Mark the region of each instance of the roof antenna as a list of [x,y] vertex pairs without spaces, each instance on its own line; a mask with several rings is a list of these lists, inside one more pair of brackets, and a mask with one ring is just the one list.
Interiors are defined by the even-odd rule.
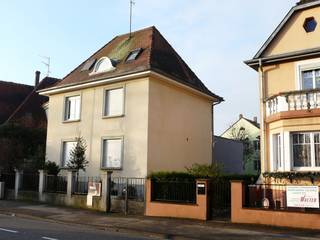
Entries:
[[132,34],[131,35],[132,31],[132,9],[134,4],[135,6],[135,4],[134,0],[130,0],[130,33],[129,38],[131,38]]
[[38,55],[43,59],[44,59],[46,60],[41,62],[47,67],[47,75],[45,76],[49,77],[50,72],[51,74],[50,67],[50,57],[46,56],[44,56]]

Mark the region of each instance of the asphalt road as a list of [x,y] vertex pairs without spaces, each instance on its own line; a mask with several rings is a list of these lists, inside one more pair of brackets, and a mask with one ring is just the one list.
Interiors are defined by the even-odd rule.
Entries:
[[20,240],[64,240],[84,240],[91,239],[89,240],[110,239],[126,240],[145,239],[152,239],[145,237],[139,236],[128,233],[111,232],[107,230],[102,230],[76,225],[70,225],[57,223],[47,222],[39,220],[33,220],[27,219],[11,216],[4,215],[0,215],[0,239],[6,240],[10,239],[11,240],[19,239]]

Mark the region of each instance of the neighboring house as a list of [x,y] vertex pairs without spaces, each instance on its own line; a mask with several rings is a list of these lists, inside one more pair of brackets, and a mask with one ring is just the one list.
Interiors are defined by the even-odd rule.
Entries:
[[230,139],[218,136],[214,136],[214,141],[213,148],[214,150],[213,163],[217,163],[221,165],[222,165],[222,167],[223,173],[230,174],[242,174],[244,173],[243,162],[243,144],[241,141],[237,140]]
[[29,86],[27,85],[10,82],[0,81],[0,125],[6,122],[8,119],[29,94],[33,91],[34,87],[35,86]]
[[0,81],[0,125],[9,123],[13,123],[18,124],[25,127],[46,129],[46,122],[47,124],[46,114],[43,105],[48,101],[48,97],[39,95],[37,91],[51,86],[57,83],[58,79],[46,77],[40,81],[40,72],[37,70],[35,78],[35,85],[33,86],[15,83],[10,82]]
[[40,128],[46,130],[47,126],[46,105],[49,99],[45,96],[39,95],[38,91],[48,87],[52,86],[57,83],[59,79],[48,77],[46,77],[39,82],[40,76],[40,72],[37,71],[36,74],[35,86],[30,93],[17,108],[11,115],[7,120],[6,123],[13,123],[18,124],[21,126],[32,128]]
[[142,30],[116,37],[82,63],[53,87],[40,91],[41,94],[49,97],[47,148],[47,159],[58,163],[62,168],[66,168],[70,155],[70,151],[73,147],[76,136],[82,136],[86,142],[87,148],[86,154],[89,164],[86,170],[86,175],[97,176],[103,171],[112,170],[114,175],[132,177],[144,177],[154,171],[184,170],[194,163],[205,164],[211,164],[212,158],[213,104],[224,100],[209,90],[205,86],[170,45],[155,27],[150,27]]
[[245,63],[259,73],[261,120],[261,150],[262,172],[306,171],[320,171],[320,165],[320,44],[320,1],[301,1],[292,8],[255,56]]
[[222,137],[229,139],[239,140],[243,142],[244,146],[243,151],[244,149],[243,156],[243,169],[246,174],[256,174],[260,173],[260,125],[257,121],[256,117],[252,120],[246,118],[240,113],[239,119],[226,130],[221,136]]

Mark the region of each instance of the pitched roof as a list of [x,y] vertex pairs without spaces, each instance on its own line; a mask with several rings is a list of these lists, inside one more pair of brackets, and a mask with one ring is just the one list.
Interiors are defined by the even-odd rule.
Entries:
[[[302,1],[298,2],[296,6],[292,7],[285,17],[270,36],[267,40],[251,60],[246,61],[244,62],[250,66],[253,66],[257,64],[258,64],[258,59],[263,57],[263,54],[265,51],[273,41],[278,35],[286,24],[292,17],[296,12],[307,9],[316,7],[320,5],[320,0],[304,0],[306,1]],[[283,57],[280,54],[279,57]]]
[[[115,77],[151,70],[167,76],[176,81],[193,88],[215,98],[219,101],[224,100],[213,93],[208,89],[188,66],[161,34],[154,26],[131,33],[131,37],[127,34],[118,36],[113,39],[82,63],[66,76],[58,83],[52,89],[81,84],[81,83],[97,81],[103,79]],[[116,70],[92,75],[90,70],[83,70],[83,67],[88,64],[92,63],[105,56],[116,61]],[[126,58],[131,51],[141,47],[142,51],[136,60],[126,62]]]
[[243,119],[245,120],[257,128],[260,129],[260,124],[257,122],[244,117],[241,114],[241,118],[240,116],[239,119],[235,122],[223,132],[220,136],[222,136],[236,125],[239,121]]
[[32,91],[33,91],[34,87],[32,86],[21,84],[10,82],[0,81],[0,124],[2,124],[7,121],[9,117],[17,108]]
[[45,103],[49,100],[46,96],[39,95],[38,91],[42,89],[47,88],[57,83],[59,79],[48,77],[44,77],[46,78],[42,79],[36,88],[32,87],[32,91],[25,98],[16,108],[8,118],[5,122],[19,122],[24,125],[25,117],[30,116],[28,123],[25,123],[30,127],[45,127],[46,119],[45,111],[42,106]]

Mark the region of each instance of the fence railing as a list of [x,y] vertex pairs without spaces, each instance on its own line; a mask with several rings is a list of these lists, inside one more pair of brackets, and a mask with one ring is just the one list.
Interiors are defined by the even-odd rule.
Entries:
[[88,194],[88,188],[89,182],[101,182],[101,178],[99,177],[92,177],[74,176],[72,189],[72,193],[75,194],[80,195],[84,195]]
[[155,180],[155,179],[151,181],[151,200],[154,201],[175,202],[178,203],[186,203],[195,204],[196,202],[196,182],[191,180],[181,181],[159,180]]
[[287,206],[287,191],[286,193],[287,185],[275,184],[245,184],[244,189],[245,198],[244,199],[243,206],[249,208],[256,208],[274,210],[298,211],[313,212],[320,212],[320,208],[299,208],[291,207]]
[[218,217],[216,216],[226,217],[230,215],[231,209],[231,184],[229,179],[221,179],[217,178],[219,179],[213,179],[209,181],[209,192],[208,192],[210,208],[212,217]]
[[143,178],[130,178],[116,177],[111,179],[111,196],[116,197],[122,199],[124,199],[126,195],[126,190],[127,192],[128,199],[133,200],[140,201],[144,201],[145,197],[145,179]]
[[0,177],[0,181],[3,182],[5,182],[5,188],[8,189],[14,189],[15,187],[15,173],[1,173]]
[[50,175],[46,175],[45,180],[45,184],[44,191],[50,193],[62,193],[66,194],[67,192],[67,177],[63,176]]
[[35,173],[23,173],[22,175],[22,179],[21,190],[28,191],[38,191],[39,185],[39,174]]

